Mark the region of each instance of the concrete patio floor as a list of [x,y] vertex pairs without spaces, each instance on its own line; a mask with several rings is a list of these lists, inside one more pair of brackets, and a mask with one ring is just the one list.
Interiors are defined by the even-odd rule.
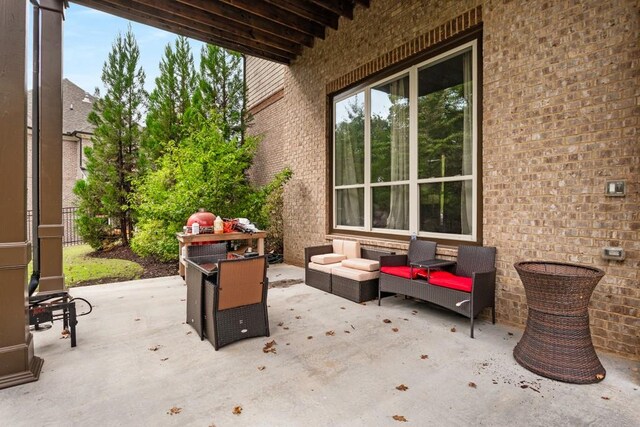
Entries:
[[[186,286],[178,276],[72,289],[72,295],[89,299],[94,305],[94,312],[78,321],[78,346],[72,349],[68,340],[61,339],[61,322],[56,322],[52,329],[34,334],[36,354],[46,360],[39,381],[0,391],[0,425],[7,426],[142,426],[146,425],[241,426],[353,426],[404,425],[392,416],[403,416],[409,425],[535,425],[546,426],[565,425],[640,426],[640,393],[638,363],[599,352],[608,374],[605,380],[595,385],[572,385],[545,379],[518,366],[511,353],[523,331],[515,328],[478,321],[475,340],[468,337],[468,320],[424,303],[392,297],[384,299],[382,308],[372,301],[363,306],[301,284],[303,269],[277,264],[268,270],[271,281],[287,281],[269,291],[271,337],[244,340],[215,351],[209,341],[201,341],[184,322]],[[265,343],[275,339],[277,354],[262,352]],[[237,405],[243,407],[239,416],[232,412]],[[401,385],[408,387],[404,392],[395,388]]]

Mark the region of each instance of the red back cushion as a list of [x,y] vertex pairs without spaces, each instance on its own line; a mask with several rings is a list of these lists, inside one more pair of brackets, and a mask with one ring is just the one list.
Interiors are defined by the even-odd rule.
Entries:
[[427,273],[425,269],[413,268],[413,275],[411,275],[411,267],[407,266],[385,266],[380,268],[380,271],[383,273],[408,279],[416,279],[421,272]]
[[[431,271],[428,280],[430,284],[471,293],[472,287],[472,278],[462,276],[458,276],[446,271]],[[424,273],[420,273],[419,276],[426,279],[427,277],[426,271]]]

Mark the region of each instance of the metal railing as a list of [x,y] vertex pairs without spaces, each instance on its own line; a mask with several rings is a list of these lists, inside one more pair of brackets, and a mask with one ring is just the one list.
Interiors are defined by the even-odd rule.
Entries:
[[[62,223],[64,227],[63,246],[78,245],[84,243],[80,235],[79,235],[76,223],[77,207],[68,207],[62,209]],[[30,242],[32,239],[32,226],[33,214],[32,210],[27,210],[27,237]]]

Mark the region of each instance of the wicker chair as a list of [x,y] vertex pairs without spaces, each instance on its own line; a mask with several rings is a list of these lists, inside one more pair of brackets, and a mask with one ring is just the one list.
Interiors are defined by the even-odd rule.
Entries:
[[203,298],[205,283],[208,280],[214,280],[215,273],[212,268],[219,260],[227,258],[226,242],[217,244],[199,245],[187,246],[187,257],[185,260],[185,279],[187,287],[187,294],[186,321],[196,330],[202,341],[204,338],[203,315]]
[[267,308],[267,302],[268,280],[266,274],[267,263],[265,255],[256,257],[228,260],[221,260],[218,264],[217,279],[215,285],[208,283],[205,289],[205,330],[207,338],[213,345],[216,350],[231,343],[247,338],[270,335]]

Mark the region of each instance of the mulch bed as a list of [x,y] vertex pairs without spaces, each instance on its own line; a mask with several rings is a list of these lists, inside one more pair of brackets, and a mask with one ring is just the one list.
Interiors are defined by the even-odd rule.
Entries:
[[[95,258],[119,259],[128,260],[140,264],[143,268],[143,272],[140,279],[154,278],[158,277],[173,276],[178,274],[178,265],[177,261],[163,262],[153,258],[143,258],[137,255],[128,247],[118,246],[104,251],[94,251],[88,255]],[[97,281],[92,283],[87,282],[83,282],[82,285],[94,284],[98,283]],[[107,283],[110,281],[100,280],[99,283]]]

